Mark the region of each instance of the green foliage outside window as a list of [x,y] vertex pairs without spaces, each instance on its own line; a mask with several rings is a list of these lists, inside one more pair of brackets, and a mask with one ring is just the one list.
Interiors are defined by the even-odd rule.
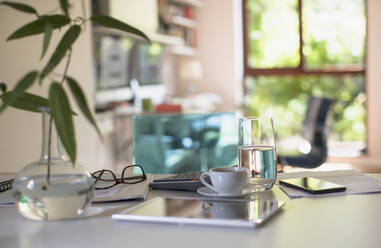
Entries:
[[249,11],[248,20],[248,34],[250,42],[248,61],[249,66],[259,68],[284,67],[293,67],[298,65],[300,60],[298,53],[299,45],[298,22],[295,0],[283,0],[283,4],[278,4],[279,0],[256,0],[247,2]]
[[280,77],[278,76],[250,78],[245,81],[248,91],[244,103],[246,109],[246,113],[252,116],[267,115],[273,116],[279,136],[284,137],[297,133],[304,119],[308,97],[312,95],[329,97],[333,100],[328,121],[329,131],[329,139],[339,141],[361,141],[365,140],[365,102],[366,98],[363,92],[364,79],[363,76],[342,76],[338,77],[334,76],[286,76]]
[[[304,65],[300,66],[299,42],[298,0],[247,0],[247,37],[249,45],[248,56],[248,68],[263,69],[290,68],[301,68],[305,71],[311,69],[323,72],[328,69],[343,70],[356,68],[361,71],[364,66],[366,21],[364,0],[302,0],[303,42],[302,53],[304,57]],[[314,75],[291,74],[287,75],[265,75],[253,77],[247,76],[245,80],[246,92],[244,104],[246,114],[254,116],[263,115],[270,115],[274,117],[277,130],[280,136],[286,136],[297,133],[304,118],[309,96],[322,96],[331,98],[333,101],[328,121],[329,131],[329,141],[364,141],[366,136],[365,123],[365,106],[366,96],[364,92],[365,78],[362,72],[355,74],[345,74],[331,75],[322,73]]]

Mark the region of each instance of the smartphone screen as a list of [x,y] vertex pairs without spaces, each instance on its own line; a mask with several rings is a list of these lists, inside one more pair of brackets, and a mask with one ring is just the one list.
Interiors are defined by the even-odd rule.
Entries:
[[285,185],[289,187],[295,188],[306,191],[313,194],[320,194],[327,193],[344,191],[347,190],[345,186],[326,181],[310,177],[303,177],[299,178],[295,178],[280,180],[279,183]]

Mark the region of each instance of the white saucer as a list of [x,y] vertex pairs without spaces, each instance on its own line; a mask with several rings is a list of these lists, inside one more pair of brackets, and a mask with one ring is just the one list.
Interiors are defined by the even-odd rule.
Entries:
[[213,190],[207,187],[202,187],[197,189],[197,192],[202,195],[216,197],[241,197],[245,194],[240,193],[242,194],[219,194]]

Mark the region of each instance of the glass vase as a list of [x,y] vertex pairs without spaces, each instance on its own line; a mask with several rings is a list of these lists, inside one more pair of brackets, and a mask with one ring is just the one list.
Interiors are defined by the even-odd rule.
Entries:
[[77,164],[75,165],[68,159],[57,135],[53,121],[46,109],[42,114],[42,152],[39,160],[28,165],[21,170],[14,181],[12,187],[12,191],[14,200],[19,212],[27,218],[35,220],[55,220],[76,218],[84,214],[93,199],[93,187],[94,181],[88,171],[84,168]]

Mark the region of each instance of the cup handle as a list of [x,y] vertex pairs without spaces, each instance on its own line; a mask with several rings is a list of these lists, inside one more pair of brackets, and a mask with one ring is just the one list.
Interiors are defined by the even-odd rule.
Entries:
[[202,183],[203,184],[207,187],[215,191],[216,192],[217,192],[216,188],[212,185],[208,183],[205,179],[205,178],[209,176],[210,178],[209,172],[205,172],[201,174],[200,179],[200,180]]

